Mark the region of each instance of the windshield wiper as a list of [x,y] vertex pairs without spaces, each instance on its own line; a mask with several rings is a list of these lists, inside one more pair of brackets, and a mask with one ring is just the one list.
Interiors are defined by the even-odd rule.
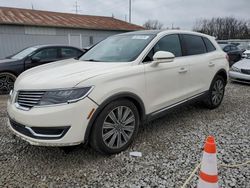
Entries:
[[96,62],[100,62],[100,61],[93,59],[86,59],[88,60],[84,60],[87,61]]

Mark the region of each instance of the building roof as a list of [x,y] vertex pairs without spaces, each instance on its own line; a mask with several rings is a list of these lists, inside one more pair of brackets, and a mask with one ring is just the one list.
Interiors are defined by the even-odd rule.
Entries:
[[131,24],[121,20],[110,17],[96,16],[88,15],[84,15],[65,13],[52,12],[36,10],[24,9],[4,7],[0,7],[0,24],[15,25],[36,26],[53,27],[76,28],[86,29],[103,30],[111,30],[132,31],[145,29],[142,27],[137,25]]

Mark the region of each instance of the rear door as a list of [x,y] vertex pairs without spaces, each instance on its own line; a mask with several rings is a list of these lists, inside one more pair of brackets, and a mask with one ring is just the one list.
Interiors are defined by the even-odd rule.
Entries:
[[214,54],[207,54],[207,48],[203,39],[203,37],[196,35],[186,34],[182,34],[181,37],[182,43],[184,47],[184,52],[185,58],[187,62],[190,66],[190,78],[189,88],[191,91],[191,96],[199,95],[200,94],[208,89],[208,84],[209,86],[211,81],[210,79],[214,73],[215,67],[215,63],[213,57]]
[[[175,104],[187,98],[189,90],[188,90],[190,77],[189,72],[189,65],[182,56],[182,51],[178,33],[171,35],[167,35],[161,39],[159,41],[148,54],[144,60],[145,68],[145,76],[146,80],[148,105],[151,112],[155,112],[159,110]],[[152,66],[153,56],[157,51],[165,51],[172,52],[176,57],[173,62],[165,63],[161,63],[156,66]]]
[[41,65],[52,62],[59,60],[59,48],[57,47],[50,47],[48,48],[43,48],[40,50],[39,50],[25,61],[25,70],[26,70],[33,67]]

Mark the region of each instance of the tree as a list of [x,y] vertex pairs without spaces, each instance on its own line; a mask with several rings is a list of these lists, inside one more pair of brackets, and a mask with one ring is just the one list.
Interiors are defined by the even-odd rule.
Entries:
[[157,20],[150,20],[146,21],[143,25],[143,26],[145,29],[158,30],[163,29],[163,24]]
[[205,19],[197,20],[193,29],[195,31],[196,31],[210,35],[214,36],[221,40],[226,39],[246,39],[250,38],[250,23],[249,21],[239,20],[233,17],[227,17],[223,18],[217,17],[219,18]]

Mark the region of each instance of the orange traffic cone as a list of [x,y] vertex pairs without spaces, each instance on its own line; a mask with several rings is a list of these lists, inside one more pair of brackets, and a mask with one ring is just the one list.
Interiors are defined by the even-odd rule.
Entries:
[[205,147],[204,145],[204,151],[202,160],[200,173],[199,176],[199,180],[197,188],[218,188],[218,172],[217,167],[216,150],[216,146],[214,137],[210,136],[206,139]]

